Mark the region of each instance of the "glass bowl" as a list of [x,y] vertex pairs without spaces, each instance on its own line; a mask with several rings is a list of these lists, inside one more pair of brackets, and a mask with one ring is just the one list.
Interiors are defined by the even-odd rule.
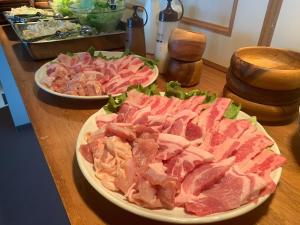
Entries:
[[92,9],[82,8],[79,7],[79,4],[74,4],[70,6],[70,9],[74,15],[74,16],[78,17],[80,22],[83,25],[87,25],[96,28],[98,32],[113,32],[117,30],[117,27],[123,15],[125,9],[124,5],[123,7],[118,7],[117,9],[113,10],[109,8],[96,8]]

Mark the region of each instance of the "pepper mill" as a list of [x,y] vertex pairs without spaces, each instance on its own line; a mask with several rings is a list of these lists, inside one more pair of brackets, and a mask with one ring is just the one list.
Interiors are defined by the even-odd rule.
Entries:
[[[127,29],[126,48],[128,49],[132,52],[138,55],[146,57],[146,47],[145,42],[144,27],[147,22],[148,18],[148,16],[147,12],[144,7],[140,6],[133,6],[133,10],[134,10],[132,17],[127,20]],[[137,12],[138,8],[142,8],[145,11],[146,15],[146,19],[145,24],[142,18],[138,16]]]
[[202,70],[203,65],[202,56],[204,52],[206,44],[206,36],[202,33],[189,31],[187,30],[177,28],[173,30],[173,31],[168,42],[169,62],[168,60],[167,72],[165,76],[166,80],[175,80],[179,82],[183,86],[187,87],[196,85],[199,81],[201,76]]

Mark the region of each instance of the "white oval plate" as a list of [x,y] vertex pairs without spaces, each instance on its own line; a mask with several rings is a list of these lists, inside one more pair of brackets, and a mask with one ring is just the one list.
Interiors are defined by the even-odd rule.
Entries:
[[[78,99],[92,100],[93,99],[106,99],[110,96],[106,95],[92,96],[80,96],[64,94],[57,92],[53,91],[43,84],[42,85],[42,81],[47,74],[47,66],[53,62],[57,60],[55,59],[43,65],[36,71],[35,76],[35,82],[38,86],[38,87],[47,92],[54,95],[67,98]],[[117,52],[101,51],[103,55],[110,57],[119,57],[124,52]],[[155,75],[152,80],[151,80],[144,86],[148,86],[151,84],[157,79],[159,72],[157,66],[155,66],[154,69]],[[121,93],[113,95],[113,96],[117,96],[123,93]],[[95,51],[95,55],[96,54],[100,51]]]
[[[102,196],[116,205],[130,212],[146,218],[166,222],[182,224],[200,224],[216,222],[225,220],[239,216],[252,210],[262,204],[269,196],[269,195],[259,198],[256,203],[252,202],[244,205],[236,209],[221,213],[218,213],[202,217],[200,217],[190,214],[185,213],[184,208],[175,208],[172,210],[161,209],[155,210],[147,209],[129,202],[126,199],[122,194],[110,191],[104,187],[99,179],[95,177],[95,173],[93,169],[93,165],[86,161],[80,153],[80,145],[85,143],[85,134],[88,132],[92,132],[97,130],[95,119],[97,115],[106,114],[103,108],[91,116],[89,118],[84,124],[80,131],[76,145],[76,155],[79,166],[83,174],[88,181]],[[271,149],[276,153],[280,154],[279,148],[273,139],[268,135],[263,126],[258,123],[257,124],[258,129],[266,134],[270,139],[274,141],[274,144]],[[281,176],[282,168],[278,168],[271,174],[273,181],[277,184]],[[240,112],[237,118],[240,119],[247,119],[251,117],[244,112]]]

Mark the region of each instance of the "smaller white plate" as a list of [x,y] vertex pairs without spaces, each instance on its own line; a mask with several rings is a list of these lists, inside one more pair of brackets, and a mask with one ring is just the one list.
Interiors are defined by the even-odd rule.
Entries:
[[[64,94],[57,92],[54,91],[50,89],[42,83],[42,81],[47,74],[47,66],[53,62],[54,61],[56,61],[56,59],[53,60],[43,65],[36,71],[35,76],[35,81],[38,86],[38,87],[47,92],[54,95],[67,98],[78,99],[90,100],[95,99],[106,99],[110,96],[107,95],[91,96],[80,96]],[[113,57],[119,57],[124,52],[117,52],[101,51],[104,56]],[[143,86],[148,86],[154,82],[157,78],[159,73],[157,66],[155,66],[154,69],[155,75],[152,80],[151,80],[145,85]],[[111,96],[117,96],[123,93],[119,93]],[[100,51],[95,51],[95,55],[96,54]]]
[[[262,204],[270,195],[259,198],[256,203],[252,202],[244,205],[236,209],[221,213],[218,213],[201,217],[186,213],[183,208],[179,208],[177,207],[172,210],[161,209],[153,210],[145,208],[129,202],[126,199],[122,194],[108,190],[102,185],[100,180],[95,176],[95,172],[92,165],[84,159],[80,152],[80,145],[85,143],[85,136],[87,132],[92,132],[97,130],[97,128],[95,120],[98,115],[106,114],[103,108],[94,114],[86,121],[81,129],[77,140],[76,149],[76,155],[79,166],[83,174],[88,181],[102,196],[116,205],[132,213],[151,219],[166,222],[182,224],[198,224],[211,223],[225,220],[240,216],[252,210]],[[274,141],[274,144],[271,149],[276,153],[280,154],[278,147],[274,140],[270,137],[262,126],[258,122],[257,124],[258,129],[266,134],[270,139]],[[279,168],[272,172],[271,177],[276,184],[278,183],[282,172],[282,168]],[[251,117],[244,112],[240,112],[237,119],[247,119]]]

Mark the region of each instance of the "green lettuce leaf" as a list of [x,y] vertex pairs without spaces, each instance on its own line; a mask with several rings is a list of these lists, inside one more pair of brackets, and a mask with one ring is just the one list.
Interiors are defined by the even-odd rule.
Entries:
[[143,87],[143,86],[139,84],[137,85],[133,85],[128,87],[127,91],[129,91],[133,89],[137,89],[136,90],[149,96],[155,95],[159,95],[159,91],[156,83],[155,82],[150,85],[146,87]]
[[158,60],[154,59],[152,59],[140,56],[136,56],[139,57],[144,63],[144,64],[152,69],[156,66],[158,65]]
[[91,57],[95,57],[95,49],[92,45],[87,51],[91,56]]
[[170,97],[176,97],[183,100],[186,99],[186,95],[184,90],[182,89],[181,84],[177,81],[171,81],[167,83],[166,87],[165,96]]
[[240,104],[238,105],[232,102],[227,109],[224,114],[224,117],[230,119],[235,119],[237,116],[241,108],[241,105]]
[[65,53],[67,54],[66,55],[70,56],[70,57],[74,56],[74,53],[69,51]]
[[104,110],[108,113],[114,113],[118,112],[121,106],[126,99],[128,94],[124,93],[120,95],[115,97],[109,96],[108,103],[104,106]]
[[[108,103],[104,106],[104,110],[108,113],[114,113],[118,112],[122,104],[123,104],[127,97],[127,93],[123,93],[122,95],[114,97],[110,96],[109,95]],[[144,87],[140,85],[133,85],[129,87],[128,87],[127,91],[134,89],[147,95],[150,96],[159,94],[159,91],[156,83],[152,83],[152,84],[146,87]]]

